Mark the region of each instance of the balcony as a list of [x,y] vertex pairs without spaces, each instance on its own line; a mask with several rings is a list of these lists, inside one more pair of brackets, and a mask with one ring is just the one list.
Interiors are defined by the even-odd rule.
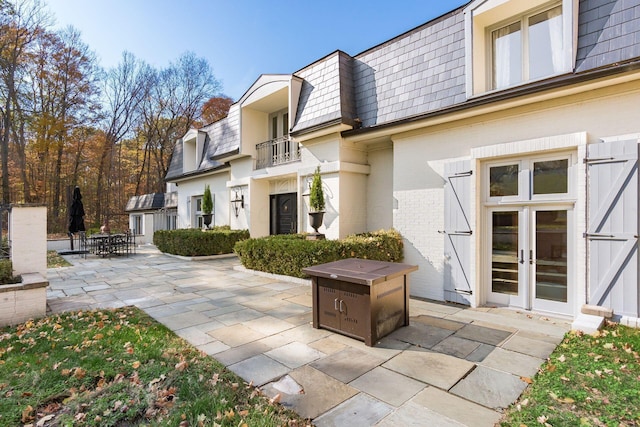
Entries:
[[256,145],[256,170],[279,165],[295,162],[300,160],[300,149],[299,144],[288,136],[283,136],[275,139],[260,143]]

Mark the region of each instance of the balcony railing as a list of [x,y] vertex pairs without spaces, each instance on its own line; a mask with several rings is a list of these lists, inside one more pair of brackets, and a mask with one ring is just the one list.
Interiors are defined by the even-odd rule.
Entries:
[[275,139],[260,143],[256,145],[256,169],[262,169],[268,167],[294,162],[300,160],[300,149],[299,144],[288,136],[284,136]]

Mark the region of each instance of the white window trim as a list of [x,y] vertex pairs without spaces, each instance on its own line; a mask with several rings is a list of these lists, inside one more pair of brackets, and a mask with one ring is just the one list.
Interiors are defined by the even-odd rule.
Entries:
[[[573,203],[577,199],[575,184],[577,157],[575,151],[570,151],[551,153],[529,154],[525,157],[522,155],[516,158],[502,159],[484,162],[482,183],[483,193],[483,199],[486,206],[493,205],[499,205],[529,203],[569,202]],[[567,171],[568,177],[568,187],[566,193],[557,193],[533,194],[533,173],[534,163],[543,161],[562,160],[568,160],[568,167]],[[511,196],[490,196],[489,192],[490,178],[490,168],[498,166],[510,165],[517,164],[519,169],[518,176],[518,194]]]
[[[481,168],[485,162],[497,162],[509,158],[551,154],[573,150],[577,153],[577,160],[581,159],[586,155],[587,137],[587,132],[576,133],[503,143],[479,147],[471,149],[470,157],[475,170],[485,171]],[[486,244],[472,238],[471,245],[476,251],[476,256],[473,262],[472,272],[475,282],[475,306],[480,306],[487,303],[488,297],[487,287],[481,284],[486,283],[487,273],[487,259]],[[491,206],[485,200],[483,183],[482,179],[478,179],[470,190],[470,197],[476,202],[472,205],[470,218],[476,226],[478,231],[477,236],[484,236],[482,240],[486,240],[488,231],[486,213]],[[579,178],[586,175],[586,166],[579,160],[574,166],[577,178],[576,201],[567,201],[574,205],[573,218],[575,232],[586,229],[585,218],[586,213],[585,184],[584,180]],[[576,268],[572,278],[576,284],[572,298],[573,302],[584,300],[586,289],[582,284],[586,282],[585,269]],[[586,247],[584,239],[576,239],[576,233],[569,237],[576,244],[572,248],[577,260],[583,260],[586,255]],[[573,306],[573,317],[579,313],[579,307]],[[552,202],[548,205],[558,205],[558,201]]]
[[[130,227],[136,235],[144,235],[144,214],[134,214],[132,215],[131,216],[131,222]],[[136,229],[136,226],[135,228],[137,218],[141,219],[140,220],[140,229]]]
[[[507,21],[509,17],[518,18],[538,8],[544,9],[559,3],[543,0],[475,0],[464,9],[465,19],[465,63],[466,95],[468,99],[528,84],[537,80],[529,80],[507,88],[497,89],[491,89],[490,72],[490,59],[487,54],[487,47],[490,40],[487,40],[487,30]],[[577,51],[578,20],[579,0],[560,0],[562,5],[564,59],[565,69],[554,75],[560,75],[573,71],[576,59]],[[487,20],[491,12],[507,5],[515,11],[507,16],[503,16],[494,20]],[[547,76],[538,80],[542,80],[552,76]]]

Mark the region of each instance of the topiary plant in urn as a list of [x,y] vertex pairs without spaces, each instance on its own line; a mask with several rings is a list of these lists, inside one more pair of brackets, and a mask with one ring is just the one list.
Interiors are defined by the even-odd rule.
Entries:
[[310,213],[309,211],[310,219],[310,224],[316,233],[318,233],[318,229],[322,224],[325,211],[325,203],[320,170],[320,166],[318,166],[315,171],[313,177],[310,192]]

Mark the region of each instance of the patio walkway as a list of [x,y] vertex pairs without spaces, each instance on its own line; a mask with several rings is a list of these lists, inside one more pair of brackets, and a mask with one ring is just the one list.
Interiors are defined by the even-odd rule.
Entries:
[[244,271],[236,258],[201,261],[186,261],[161,254],[154,247],[146,246],[128,258],[99,259],[65,256],[75,266],[49,270],[48,308],[50,312],[136,305],[198,348],[217,359],[248,382],[261,387],[268,396],[281,395],[280,402],[313,421],[316,426],[402,426],[417,425],[458,426],[492,426],[501,418],[501,410],[517,399],[527,384],[521,377],[532,377],[569,328],[567,321],[504,309],[472,309],[412,299],[410,305],[411,324],[382,339],[375,347],[367,347],[362,342],[321,329],[313,329],[311,323],[311,287],[307,281],[258,276]]

